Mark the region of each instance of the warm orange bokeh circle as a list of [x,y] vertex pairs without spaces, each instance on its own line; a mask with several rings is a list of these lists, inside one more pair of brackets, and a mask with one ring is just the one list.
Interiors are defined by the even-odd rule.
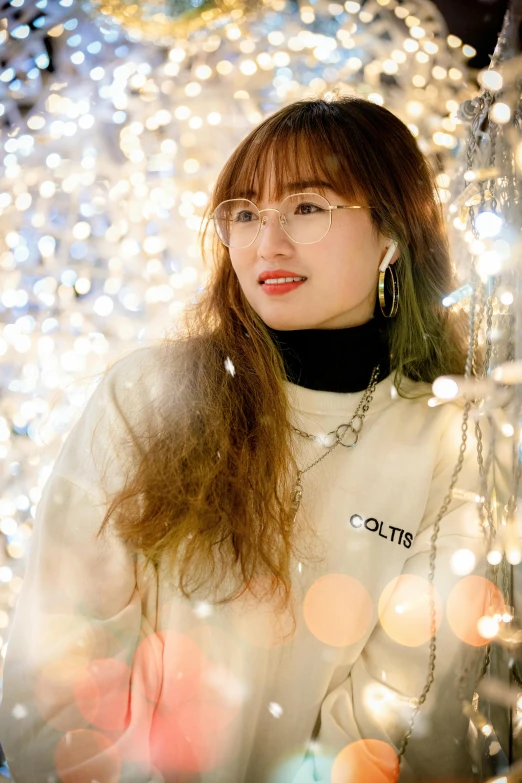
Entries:
[[435,607],[436,629],[440,626],[443,611],[442,602],[439,595],[426,579],[416,575],[409,575],[405,574],[391,580],[382,592],[379,600],[378,611],[381,624],[388,636],[397,642],[408,647],[416,647],[428,642],[431,636],[431,597]]
[[505,604],[500,590],[494,583],[483,577],[476,575],[470,575],[460,580],[451,591],[447,601],[447,616],[450,626],[457,637],[468,644],[474,646],[482,646],[488,644],[490,640],[479,633],[479,620],[483,617],[493,616],[496,612],[503,614],[505,610]]
[[304,619],[310,632],[324,643],[336,647],[340,647],[352,644],[361,639],[370,627],[373,616],[372,600],[367,590],[356,578],[343,574],[328,574],[317,579],[308,591],[303,604]]
[[331,783],[397,783],[399,772],[399,765],[396,753],[390,745],[380,740],[367,739],[354,742],[344,748],[336,757],[332,768]]

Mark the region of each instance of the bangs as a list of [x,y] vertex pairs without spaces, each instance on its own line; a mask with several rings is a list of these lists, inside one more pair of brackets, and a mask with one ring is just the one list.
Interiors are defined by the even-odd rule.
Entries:
[[[346,128],[336,127],[334,122],[320,123],[310,122],[310,117],[305,114],[292,118],[292,125],[284,118],[279,117],[269,118],[264,124],[257,128],[239,145],[224,170],[215,194],[216,202],[233,198],[259,199],[264,192],[269,201],[281,201],[286,195],[311,188],[323,196],[328,187],[347,200],[363,204],[368,203],[370,195],[364,187],[360,177],[355,174],[356,166],[349,165],[354,155],[346,133]],[[331,129],[324,125],[332,125]]]

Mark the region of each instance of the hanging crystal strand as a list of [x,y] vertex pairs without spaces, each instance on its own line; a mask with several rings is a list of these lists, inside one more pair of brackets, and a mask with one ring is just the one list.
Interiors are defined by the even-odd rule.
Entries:
[[[415,722],[421,707],[425,702],[434,680],[437,648],[436,617],[436,610],[434,596],[434,584],[436,565],[437,543],[441,520],[447,512],[453,498],[453,492],[463,465],[467,442],[470,411],[473,403],[470,399],[466,399],[461,424],[461,442],[457,462],[453,471],[448,490],[433,525],[433,531],[430,541],[430,548],[428,581],[430,585],[430,637],[428,661],[428,672],[424,687],[411,714],[409,722],[397,752],[400,767],[409,741],[412,735]],[[464,376],[467,379],[471,378],[475,359],[475,352],[478,345],[478,332],[480,328],[480,322],[477,316],[477,296],[481,284],[478,276],[474,274],[474,282],[470,305],[468,340],[468,348]]]
[[[504,149],[499,144],[499,125],[493,120],[494,114],[490,111],[497,97],[494,92],[486,89],[472,101],[465,102],[461,107],[463,121],[473,120],[467,146],[467,173],[475,174],[474,167],[479,164],[474,187],[479,197],[478,211],[485,210],[487,197],[491,213],[497,213],[499,195],[503,197],[507,191],[508,198],[500,198],[506,219],[506,204],[516,205],[514,198],[516,175],[513,169],[512,155],[502,170],[503,180],[496,171],[496,155],[502,156]],[[492,363],[492,334],[499,331],[493,321],[493,298],[500,279],[491,273],[486,280],[486,270],[482,268],[480,276],[473,263],[471,271],[472,293],[469,314],[469,338],[465,377],[483,378],[489,376]],[[484,531],[491,539],[495,537],[496,525],[495,484],[489,487],[488,478],[493,462],[495,443],[494,437],[484,460],[481,426],[478,417],[474,425],[477,442],[477,460],[481,483],[481,498],[479,513]],[[462,422],[462,436],[459,456],[452,477],[448,493],[434,523],[429,563],[429,583],[433,586],[438,535],[441,519],[448,509],[450,498],[462,466],[467,437],[468,423],[472,400],[466,399]],[[522,0],[511,1],[490,67],[494,67],[504,59],[504,51],[511,36],[512,47],[511,56],[518,54],[519,46],[518,32],[522,18]],[[425,686],[412,713],[408,727],[399,749],[399,764],[403,757],[420,707],[425,701],[434,680],[436,649],[434,598],[430,595],[430,610],[432,634],[429,650],[428,673]],[[512,588],[507,577],[506,560],[502,548],[499,552],[502,566],[490,566],[489,577],[496,583],[500,582],[504,601]],[[520,469],[520,458],[518,454],[513,456],[517,465],[517,474],[507,508],[509,517],[515,517]],[[464,709],[473,721],[480,714],[478,710],[479,693],[475,693],[472,703],[464,703]],[[475,203],[469,198],[467,203],[472,232],[476,242],[480,239],[475,222]],[[479,333],[485,316],[486,321],[485,330],[485,351],[483,363],[479,365]],[[492,643],[486,646],[479,679],[488,672]],[[465,689],[465,679],[468,672],[461,672],[458,697]],[[482,149],[488,150],[485,142],[489,143],[489,161],[481,161]],[[512,614],[510,607],[506,607],[502,622]],[[516,221],[511,214],[511,223],[516,226]],[[486,416],[490,409],[484,404]],[[514,124],[519,128],[519,117]],[[520,93],[520,81],[516,87]]]
[[[476,423],[477,458],[481,480],[481,494],[485,499],[486,522],[489,534],[488,548],[489,578],[500,590],[505,607],[500,621],[498,634],[503,646],[513,644],[512,622],[515,618],[514,577],[513,565],[520,563],[521,547],[516,527],[516,519],[521,465],[518,447],[520,435],[520,385],[506,410],[514,415],[512,430],[513,441],[511,474],[507,488],[497,487],[495,477],[495,457],[499,456],[498,434],[493,426],[489,451],[484,462],[482,451],[482,435],[479,419]],[[490,104],[487,131],[489,146],[488,169],[496,174],[487,181],[491,211],[496,213],[499,200],[504,221],[518,230],[519,218],[515,193],[518,187],[518,179],[511,147],[506,133],[498,133],[503,127],[493,121],[494,105],[499,96],[487,91],[483,94]],[[519,271],[504,269],[500,275],[489,277],[487,284],[485,344],[486,348],[481,376],[487,378],[501,357],[498,341],[493,351],[492,334],[507,331],[508,339],[503,360],[512,361],[517,357],[513,340],[513,327],[516,310],[507,316],[507,326],[502,323],[499,309],[493,312],[493,297],[501,279],[505,285],[509,279],[515,291],[519,291]],[[502,662],[504,652],[498,643],[491,642],[486,648],[481,672],[475,684],[474,708],[470,717],[477,727],[491,708],[487,698],[479,710],[480,693],[479,684],[484,677],[492,678],[494,669],[500,665],[507,667],[513,682],[517,682],[515,661],[517,657],[510,652],[509,660]],[[490,69],[502,65],[505,60],[519,53],[518,31],[522,20],[522,1],[510,2],[496,49],[491,61]],[[519,76],[510,87],[509,69],[505,69],[502,101],[509,102],[510,94],[520,108],[520,83]],[[510,722],[508,744],[511,749],[513,742],[512,735],[514,723]],[[493,480],[488,488],[488,477],[492,471]],[[475,224],[472,218],[472,230],[477,237]],[[515,107],[515,127],[519,128]],[[490,758],[484,748],[481,755]],[[489,670],[492,659],[495,667]],[[490,713],[488,723],[493,726]]]
[[[397,756],[400,765],[404,756],[409,740],[412,734],[416,718],[422,705],[425,701],[434,681],[436,653],[436,611],[434,597],[434,584],[437,548],[437,542],[442,518],[447,512],[453,497],[453,491],[462,468],[466,448],[469,413],[472,405],[471,401],[467,399],[464,409],[462,423],[462,436],[458,459],[454,469],[448,490],[433,526],[433,532],[430,542],[429,570],[428,581],[431,587],[430,592],[430,628],[431,636],[429,646],[428,673],[425,685],[411,714],[408,726],[398,749]],[[467,366],[471,367],[471,351],[474,341],[470,341]]]

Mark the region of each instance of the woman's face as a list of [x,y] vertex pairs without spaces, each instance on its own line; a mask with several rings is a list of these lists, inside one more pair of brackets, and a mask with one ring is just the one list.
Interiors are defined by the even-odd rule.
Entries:
[[[384,257],[389,240],[378,234],[372,227],[369,209],[333,210],[330,230],[323,239],[313,244],[297,244],[280,227],[277,212],[264,213],[267,219],[254,243],[247,248],[230,248],[231,262],[245,296],[254,310],[269,327],[280,330],[343,328],[363,324],[372,318],[376,300],[379,265]],[[274,277],[306,277],[305,281],[287,292],[270,293],[276,289],[259,283],[259,276],[267,272],[275,272]],[[302,187],[297,191],[291,188],[288,193],[303,192],[319,192],[327,198],[331,205],[351,204],[330,188]],[[268,200],[269,189],[266,182],[262,193],[251,196],[251,200],[261,209],[279,207],[279,203]],[[278,270],[289,273],[281,275]]]

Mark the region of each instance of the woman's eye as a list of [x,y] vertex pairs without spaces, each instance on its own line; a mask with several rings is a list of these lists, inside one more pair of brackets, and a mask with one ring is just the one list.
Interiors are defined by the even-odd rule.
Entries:
[[247,211],[241,211],[236,215],[235,220],[237,222],[249,222],[255,217],[254,213]]
[[309,214],[313,214],[317,211],[322,211],[320,207],[314,204],[308,203],[304,203],[299,205],[298,205],[297,209],[301,211],[298,213],[304,215]]

